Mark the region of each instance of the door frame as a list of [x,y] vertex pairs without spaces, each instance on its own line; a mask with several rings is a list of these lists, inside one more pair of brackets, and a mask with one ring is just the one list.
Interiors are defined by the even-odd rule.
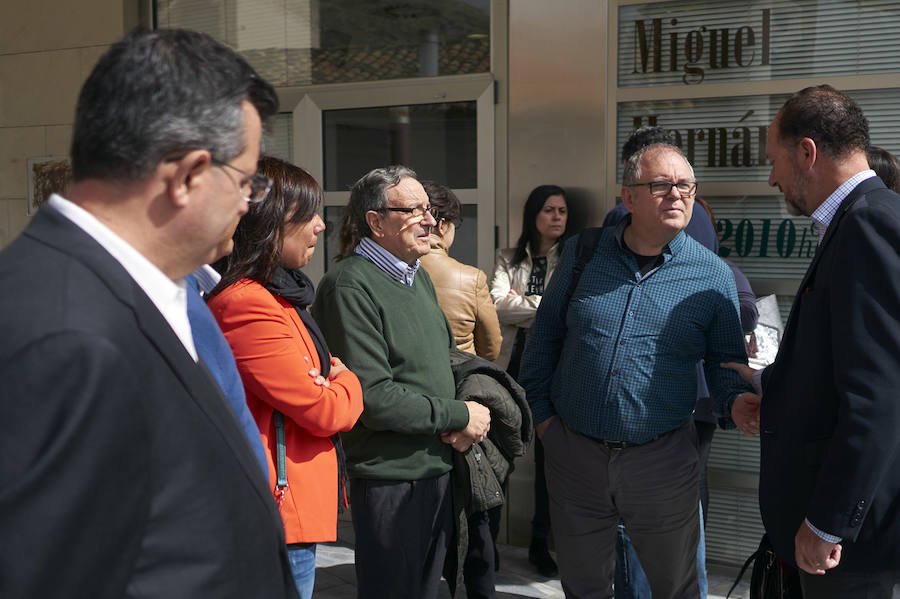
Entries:
[[[493,266],[495,243],[495,140],[494,119],[495,89],[494,76],[488,72],[481,74],[292,87],[278,88],[281,106],[291,107],[293,162],[305,168],[320,182],[324,180],[324,162],[323,111],[330,110],[472,101],[476,102],[477,188],[453,190],[463,205],[477,205],[477,267],[489,273]],[[317,283],[325,271],[325,253],[321,247],[304,270]],[[323,195],[323,206],[345,206],[349,199],[350,191],[325,191]]]

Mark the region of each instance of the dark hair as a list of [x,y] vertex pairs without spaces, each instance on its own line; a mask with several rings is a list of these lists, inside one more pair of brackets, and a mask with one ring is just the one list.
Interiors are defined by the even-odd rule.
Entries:
[[228,162],[245,150],[242,103],[245,99],[255,107],[264,124],[279,109],[275,90],[231,49],[205,34],[193,31],[173,29],[155,31],[135,30],[110,47],[99,60],[81,90],[76,110],[71,151],[73,177],[76,181],[93,178],[127,182],[143,180],[167,157],[186,150],[207,149],[217,161]]
[[[517,242],[512,262],[513,267],[523,261],[527,254],[526,247],[534,254],[539,248],[539,235],[536,225],[536,218],[549,197],[558,195],[567,201],[565,191],[561,187],[554,185],[541,185],[532,190],[527,199],[523,212],[522,232]],[[568,220],[566,230],[560,239],[567,237],[569,226]]]
[[272,179],[273,183],[270,192],[262,202],[251,204],[248,212],[240,221],[233,236],[234,248],[231,254],[220,259],[215,266],[222,275],[222,279],[212,292],[211,296],[241,279],[248,278],[265,284],[270,280],[279,264],[285,225],[310,222],[321,207],[322,195],[321,188],[314,178],[304,169],[273,157],[264,156],[258,162],[258,172]]
[[895,156],[886,150],[876,146],[869,146],[867,153],[867,157],[870,168],[875,171],[877,175],[885,184],[890,189],[900,194],[900,164]]
[[371,236],[371,231],[366,220],[367,211],[382,211],[387,205],[387,190],[399,184],[402,178],[407,177],[417,179],[416,173],[410,168],[400,165],[395,165],[384,168],[374,169],[362,177],[353,185],[348,203],[344,211],[340,234],[340,251],[337,256],[337,260],[343,259],[351,254],[362,238]]
[[803,138],[809,138],[814,141],[818,149],[833,158],[840,158],[854,150],[865,151],[870,142],[868,122],[861,109],[852,99],[829,85],[822,85],[806,88],[795,93],[783,105],[776,118],[778,137],[784,140],[797,141]]
[[650,145],[659,144],[675,145],[674,133],[660,126],[646,126],[635,130],[622,146],[622,161],[626,163],[632,155],[642,148]]
[[623,171],[623,185],[628,186],[637,183],[641,177],[641,160],[645,154],[665,149],[672,151],[682,157],[691,171],[693,178],[694,174],[693,167],[687,159],[683,152],[678,146],[668,143],[654,143],[639,148],[629,157],[625,164]]
[[438,225],[442,219],[457,226],[461,224],[462,219],[461,212],[461,204],[457,197],[451,189],[445,186],[432,181],[424,180],[420,182],[429,198],[429,202],[436,213],[436,218]]

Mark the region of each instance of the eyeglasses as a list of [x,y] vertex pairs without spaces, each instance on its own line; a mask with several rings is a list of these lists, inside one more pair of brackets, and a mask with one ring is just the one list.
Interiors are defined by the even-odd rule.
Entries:
[[[248,203],[253,204],[263,201],[267,196],[273,184],[271,179],[257,173],[249,174],[229,164],[211,157],[211,163],[217,166],[230,168],[243,176],[240,187],[245,198]],[[166,158],[165,162],[176,162],[184,158],[186,154]],[[248,189],[250,193],[245,193]]]
[[245,197],[249,203],[253,204],[261,202],[266,198],[272,186],[273,182],[270,178],[256,173],[247,173],[240,169],[229,164],[213,158],[211,161],[215,165],[229,168],[241,174],[244,178],[240,184],[243,193],[248,187],[250,194],[244,193]]
[[420,206],[412,207],[391,207],[389,206],[382,209],[383,211],[387,211],[403,213],[410,215],[414,218],[424,218],[426,212],[430,214],[438,222],[438,213],[437,208],[431,206],[425,207]]
[[664,197],[668,195],[674,186],[678,191],[681,196],[689,197],[695,195],[698,185],[696,181],[680,181],[676,183],[664,180],[654,181],[627,185],[627,187],[648,186],[650,191],[651,196],[658,197]]

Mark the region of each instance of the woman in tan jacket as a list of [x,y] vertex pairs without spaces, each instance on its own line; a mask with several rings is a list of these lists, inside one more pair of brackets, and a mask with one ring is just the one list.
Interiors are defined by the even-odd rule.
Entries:
[[[456,229],[461,219],[461,208],[459,200],[449,188],[430,181],[421,181],[427,194],[437,226],[432,228],[430,253],[420,259],[433,282],[438,301],[450,324],[458,349],[491,361],[497,358],[501,344],[500,326],[487,285],[485,274],[477,268],[465,265],[451,258],[447,253],[453,242]],[[495,531],[492,527],[490,511],[496,511],[496,522],[499,526],[499,506],[489,511],[474,511],[467,514],[468,532],[467,552],[462,566],[466,595],[471,599],[492,599],[495,595],[494,573],[496,564]]]
[[433,281],[438,301],[450,324],[458,348],[490,361],[497,360],[501,345],[501,332],[496,312],[488,289],[485,273],[475,267],[463,264],[447,255],[454,240],[456,228],[461,220],[461,203],[449,188],[430,181],[422,181],[438,225],[433,227],[430,238],[431,252],[419,259]]

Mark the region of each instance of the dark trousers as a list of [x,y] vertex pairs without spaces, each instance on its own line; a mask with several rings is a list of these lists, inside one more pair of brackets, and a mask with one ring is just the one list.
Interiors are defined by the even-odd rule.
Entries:
[[839,564],[837,568],[827,571],[825,575],[813,575],[800,571],[800,578],[804,599],[890,599],[900,597],[900,589],[897,585],[900,581],[900,573],[892,572],[862,573],[842,572]]
[[494,539],[491,531],[489,511],[472,512],[468,517],[468,548],[463,567],[464,581],[467,599],[491,599],[495,597],[495,584],[494,575],[495,553]]
[[[494,561],[494,571],[499,570],[499,554],[496,542],[500,529],[500,524],[502,517],[502,512],[504,505],[500,505],[487,510],[489,529],[493,545]],[[508,478],[501,483],[502,494],[506,497],[508,482]]]
[[435,478],[411,481],[352,479],[349,487],[356,546],[355,566],[357,578],[357,598],[362,599],[391,598],[426,599],[437,597],[442,570],[449,546],[453,540],[453,512],[448,473]]
[[534,489],[534,515],[531,523],[532,529],[532,539],[548,539],[551,528],[551,523],[547,485],[545,473],[545,458],[544,447],[540,439],[535,436],[534,451],[535,466]]
[[563,590],[568,598],[613,597],[616,529],[620,519],[624,522],[642,564],[654,596],[670,599],[696,599],[700,594],[696,561],[700,532],[696,436],[691,422],[645,445],[618,450],[609,448],[570,429],[557,417],[545,431],[546,469],[553,529]]
[[[534,452],[535,467],[534,488],[534,513],[532,521],[532,540],[537,539],[547,540],[551,529],[548,493],[544,467],[544,447],[540,440],[535,435]],[[507,370],[508,374],[518,381],[521,359],[527,339],[527,329],[518,328]]]
[[694,424],[696,429],[700,474],[700,482],[699,487],[700,499],[702,506],[702,515],[705,527],[707,522],[709,511],[709,492],[707,476],[707,467],[713,438],[717,424],[695,420]]

